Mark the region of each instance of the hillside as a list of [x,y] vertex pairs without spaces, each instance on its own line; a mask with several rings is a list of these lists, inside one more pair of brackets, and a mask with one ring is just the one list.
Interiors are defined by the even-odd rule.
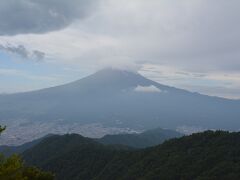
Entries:
[[144,148],[152,146],[158,145],[169,139],[183,136],[182,134],[172,130],[158,128],[156,129],[149,130],[139,134],[125,134],[109,135],[103,136],[105,137],[96,140],[99,142],[105,144],[115,144],[124,145],[136,148]]
[[27,164],[31,164],[51,171],[56,173],[58,179],[66,179],[70,180],[77,179],[91,179],[97,176],[109,162],[111,162],[114,156],[123,150],[128,149],[128,148],[120,146],[105,146],[91,139],[83,137],[79,135],[74,134],[70,135],[66,135],[62,136],[55,135],[45,139],[31,149],[28,150],[23,153],[23,156]]
[[[156,129],[145,131],[142,133],[129,134],[125,134],[107,135],[101,138],[95,139],[94,140],[100,143],[108,145],[115,145],[125,147],[123,146],[134,148],[143,148],[152,146],[160,144],[169,139],[178,137],[182,136],[182,134],[172,130],[158,128]],[[15,153],[20,154],[36,145],[46,138],[52,136],[51,134],[50,134],[46,136],[24,144],[17,146],[0,146],[0,153],[5,154],[3,155],[7,156],[11,155]]]
[[28,151],[24,152],[23,156],[28,164],[36,165],[46,170],[50,170],[57,174],[58,179],[96,179],[100,180],[123,179],[187,179],[240,179],[240,133],[231,133],[220,131],[214,132],[208,131],[206,132],[167,141],[161,145],[154,147],[136,151],[123,150],[101,145],[88,139],[75,135],[70,135],[51,137],[42,142]]
[[8,146],[6,145],[0,146],[0,153],[8,157],[9,156],[15,154],[20,154],[27,150],[28,149],[32,148],[34,146],[39,143],[44,139],[48,137],[53,136],[49,134],[49,135],[43,137],[24,144],[17,146]]

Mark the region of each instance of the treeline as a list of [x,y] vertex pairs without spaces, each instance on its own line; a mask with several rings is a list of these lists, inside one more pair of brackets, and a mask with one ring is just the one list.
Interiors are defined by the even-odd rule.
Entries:
[[75,180],[83,179],[108,180],[117,179],[121,180],[126,179],[132,180],[139,179],[182,179],[186,180],[199,179],[240,179],[240,133],[232,133],[221,131],[207,131],[205,132],[170,140],[158,146],[140,150],[125,149],[120,146],[110,146],[103,145],[92,140],[78,135],[53,136],[46,139],[31,149],[24,152],[23,157],[29,165],[35,165],[48,171],[51,171],[56,174],[57,179]]

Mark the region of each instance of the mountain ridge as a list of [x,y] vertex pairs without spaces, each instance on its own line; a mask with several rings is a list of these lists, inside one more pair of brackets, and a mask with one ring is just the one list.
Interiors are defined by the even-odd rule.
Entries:
[[[183,136],[183,134],[177,132],[172,130],[164,130],[160,128],[156,128],[158,129],[148,130],[146,131],[141,133],[127,134],[107,135],[101,138],[95,139],[91,138],[91,140],[93,140],[102,144],[116,146],[124,148],[142,148],[149,147],[160,144],[169,139]],[[51,136],[60,137],[60,135],[53,134],[49,134],[49,135],[43,137],[27,143],[17,146],[0,146],[0,153],[4,154],[5,156],[9,156],[15,154],[20,154],[27,150],[32,148],[44,140]]]
[[111,135],[107,135],[99,139],[95,139],[99,142],[105,144],[112,144],[112,145],[116,144],[120,145],[124,145],[135,148],[144,148],[158,145],[169,139],[176,138],[183,136],[184,135],[175,131],[159,128],[155,128],[157,129],[153,129],[145,131],[141,133],[129,134],[123,134]]

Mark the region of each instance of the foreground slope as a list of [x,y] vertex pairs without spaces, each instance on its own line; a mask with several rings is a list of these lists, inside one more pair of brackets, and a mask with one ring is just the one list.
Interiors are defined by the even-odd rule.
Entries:
[[[64,123],[80,122],[80,124],[99,123],[107,127],[120,127],[136,129],[151,129],[157,126],[170,129],[174,129],[180,126],[193,126],[202,127],[208,129],[219,129],[238,130],[240,127],[240,101],[206,96],[167,86],[157,83],[146,78],[137,73],[126,71],[111,69],[105,69],[80,80],[67,84],[37,91],[0,96],[0,120],[7,122],[22,119],[27,121],[18,126],[26,126],[32,123],[41,121],[49,123],[58,120],[64,120]],[[29,126],[32,128],[37,127]]]
[[70,135],[66,135],[62,136],[55,135],[45,139],[38,144],[32,148],[24,152],[23,156],[27,164],[31,164],[53,172],[55,173],[58,179],[74,180],[83,179],[91,179],[97,176],[101,173],[103,169],[108,163],[112,161],[113,157],[121,151],[121,149],[127,149],[129,148],[118,146],[105,146],[91,139],[82,137],[82,136],[75,134]]
[[120,157],[110,164],[98,178],[101,179],[109,179],[113,178],[126,179],[192,179],[240,179],[240,133],[214,132],[209,131],[207,132],[177,139],[171,140],[157,147],[156,147],[133,153]]
[[240,179],[240,133],[231,133],[220,131],[214,132],[209,131],[205,132],[167,141],[161,145],[154,147],[137,151],[120,149],[101,145],[88,139],[80,137],[75,135],[71,135],[52,137],[29,150],[24,153],[23,156],[28,164],[36,165],[46,170],[50,170],[57,174],[58,179],[120,179],[188,179]]

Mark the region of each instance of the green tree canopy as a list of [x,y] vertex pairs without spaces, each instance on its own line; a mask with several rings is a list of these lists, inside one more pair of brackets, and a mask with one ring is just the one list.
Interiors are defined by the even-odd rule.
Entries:
[[[54,177],[51,173],[42,171],[37,168],[33,167],[29,167],[25,166],[21,158],[17,155],[12,155],[11,157],[7,158],[0,154],[0,180],[52,180],[55,178]],[[6,126],[1,126],[0,124],[0,135],[6,128]]]
[[0,135],[6,128],[6,126],[4,126],[0,125]]

